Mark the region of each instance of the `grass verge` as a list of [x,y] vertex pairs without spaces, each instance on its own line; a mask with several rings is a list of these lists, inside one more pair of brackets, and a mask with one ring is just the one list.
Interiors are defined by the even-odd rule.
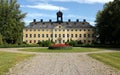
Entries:
[[14,65],[21,61],[25,60],[25,59],[30,57],[34,55],[28,54],[22,54],[14,53],[4,52],[0,52],[0,75],[4,75],[10,70],[8,69],[14,66]]
[[21,51],[34,52],[54,52],[52,53],[57,52],[59,52],[57,53],[62,52],[87,52],[100,51],[102,49],[94,48],[84,48],[80,47],[82,48],[78,47],[80,48],[73,48],[69,50],[51,50],[47,48],[32,48],[20,49]]
[[111,52],[113,53],[102,53],[90,54],[87,55],[91,56],[93,58],[94,58],[105,63],[106,64],[111,66],[119,70],[120,70],[120,52],[113,52],[115,53]]

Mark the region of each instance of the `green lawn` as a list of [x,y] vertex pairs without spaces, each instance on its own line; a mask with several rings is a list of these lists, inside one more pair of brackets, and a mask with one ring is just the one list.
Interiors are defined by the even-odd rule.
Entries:
[[103,49],[93,48],[84,48],[80,47],[82,48],[73,48],[70,50],[50,50],[47,48],[31,48],[21,49],[19,50],[30,52],[88,52],[99,51]]
[[27,54],[23,54],[13,53],[4,52],[0,52],[0,75],[5,75],[7,71],[8,73],[9,69],[9,68],[13,67],[15,64],[19,62],[24,60],[25,59],[30,57],[34,55]]
[[93,54],[89,54],[90,57],[91,55],[91,57],[103,62],[106,64],[107,64],[113,67],[118,69],[119,71],[120,69],[120,52],[115,52],[113,53],[99,53]]

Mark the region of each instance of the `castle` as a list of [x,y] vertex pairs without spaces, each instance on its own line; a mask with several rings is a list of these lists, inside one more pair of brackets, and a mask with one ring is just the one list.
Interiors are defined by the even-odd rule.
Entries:
[[79,21],[79,19],[76,19],[76,21],[71,21],[69,18],[68,21],[64,22],[66,21],[63,21],[63,13],[60,11],[59,11],[56,13],[57,17],[57,21],[53,21],[50,19],[49,21],[45,22],[44,22],[42,18],[40,21],[36,21],[36,19],[32,20],[34,21],[32,22],[27,26],[23,29],[23,41],[29,44],[34,44],[39,42],[40,41],[51,40],[56,43],[64,43],[68,41],[69,40],[73,40],[80,41],[85,44],[90,44],[94,42],[95,40],[95,28],[91,25],[84,19],[82,20],[84,21]]

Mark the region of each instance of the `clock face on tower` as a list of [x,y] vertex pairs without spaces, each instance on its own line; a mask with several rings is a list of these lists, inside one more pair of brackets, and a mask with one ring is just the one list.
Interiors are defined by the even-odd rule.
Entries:
[[57,22],[62,22],[63,18],[62,17],[63,13],[60,11],[58,11],[57,14]]

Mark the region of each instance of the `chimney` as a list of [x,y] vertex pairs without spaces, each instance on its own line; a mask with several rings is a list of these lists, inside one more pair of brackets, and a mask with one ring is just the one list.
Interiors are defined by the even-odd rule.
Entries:
[[68,19],[68,22],[71,22],[71,19]]
[[50,20],[49,18],[49,22],[52,22],[51,18]]
[[86,19],[83,19],[83,22],[86,22]]
[[43,22],[43,19],[41,19],[40,22]]
[[33,22],[36,22],[36,19],[33,19]]
[[79,19],[76,19],[76,22],[79,22]]

